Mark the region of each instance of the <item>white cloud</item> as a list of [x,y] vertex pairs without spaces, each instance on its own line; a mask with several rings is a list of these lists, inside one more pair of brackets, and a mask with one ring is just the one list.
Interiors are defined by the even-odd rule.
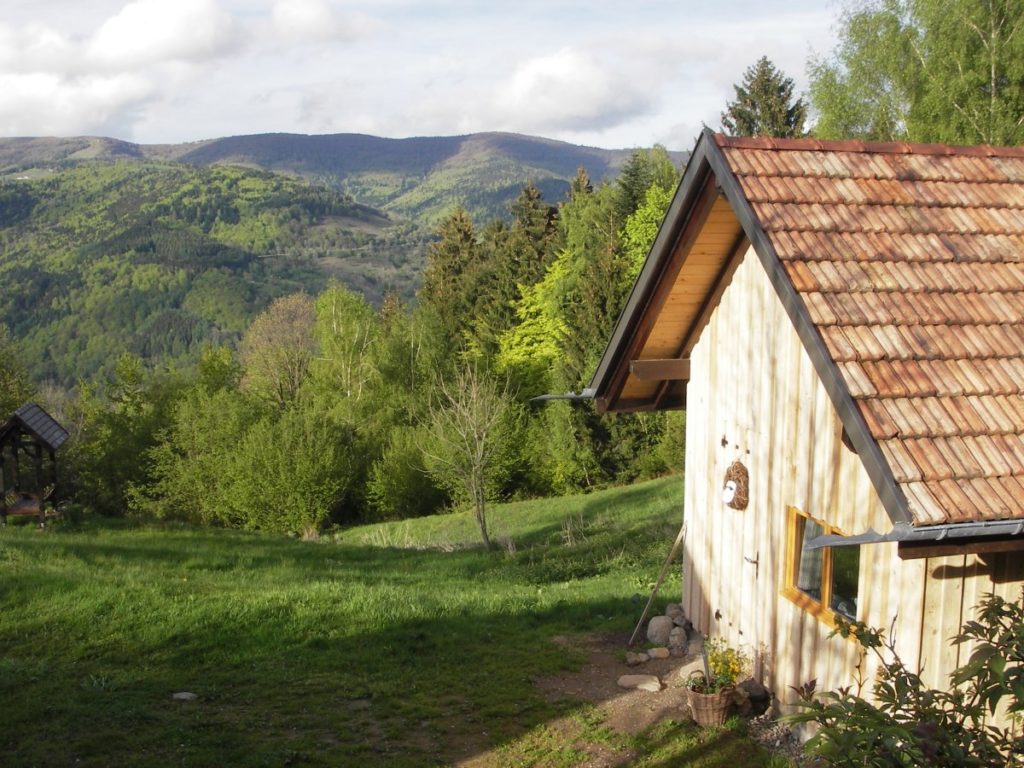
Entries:
[[68,36],[46,25],[35,23],[19,28],[0,23],[0,71],[17,72],[58,71],[71,68],[76,64],[79,57],[75,46]]
[[242,31],[239,24],[213,0],[133,0],[101,25],[89,43],[88,54],[91,59],[112,69],[145,65],[166,61],[185,61],[198,62],[224,56],[238,48],[242,40]]
[[825,30],[834,14],[820,9],[820,0],[732,0],[703,6],[669,0],[641,0],[629,7],[591,2],[585,15],[577,2],[483,3],[473,0],[5,0],[0,36],[0,133],[111,133],[145,142],[174,141],[264,131],[326,132],[356,131],[395,136],[507,130],[603,146],[646,146],[658,140],[688,149],[701,120],[714,124],[745,67],[765,53],[802,87],[801,70],[810,44],[830,48]]
[[367,33],[374,27],[374,23],[366,16],[354,14],[339,16],[325,0],[279,0],[273,4],[271,15],[273,29],[282,40],[289,43],[314,42],[325,42],[335,40],[353,40]]
[[652,97],[637,79],[630,77],[607,61],[601,61],[591,53],[565,48],[553,54],[533,58],[519,65],[510,79],[500,86],[493,102],[494,116],[500,122],[520,126],[519,130],[571,131],[585,128],[597,129],[618,124],[637,114],[647,111],[652,106]]
[[6,97],[0,101],[0,135],[72,135],[82,133],[99,133],[105,130],[125,131],[131,125],[133,114],[153,93],[153,86],[145,78],[130,74],[66,78],[50,73],[30,73],[26,74],[0,74],[0,90]]

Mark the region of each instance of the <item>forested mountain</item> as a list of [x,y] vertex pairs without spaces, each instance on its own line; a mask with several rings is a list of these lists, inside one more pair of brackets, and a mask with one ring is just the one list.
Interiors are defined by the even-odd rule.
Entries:
[[581,147],[554,141],[507,134],[397,140],[347,134],[322,136],[267,134],[174,145],[142,145],[100,137],[0,139],[0,310],[0,320],[19,341],[35,379],[69,387],[98,373],[109,373],[120,352],[127,351],[155,364],[192,361],[205,343],[235,344],[254,316],[276,297],[297,291],[318,294],[333,276],[377,306],[389,292],[410,300],[419,283],[428,244],[437,238],[439,224],[460,205],[475,222],[511,218],[513,203],[527,182],[552,206],[566,199],[570,180],[582,166],[591,178],[612,177],[632,153]]
[[[24,175],[40,168],[58,168],[89,159],[151,159],[182,162],[198,166],[230,164],[254,167],[302,177],[352,196],[355,200],[411,219],[420,225],[433,226],[458,203],[479,221],[508,216],[508,206],[528,180],[533,182],[548,201],[562,200],[577,169],[583,166],[591,179],[613,178],[630,157],[630,150],[608,150],[513,134],[484,133],[463,136],[390,139],[358,134],[309,135],[289,134],[259,134],[172,145],[139,145],[107,138],[81,137],[66,139],[30,138],[0,139],[0,175]],[[673,159],[681,163],[685,156],[679,152]]]
[[[378,300],[389,287],[409,293],[419,273],[419,263],[379,264],[373,254],[394,246],[403,233],[382,213],[328,189],[267,172],[224,166],[209,168],[149,161],[87,162],[33,179],[0,182],[0,319],[19,340],[35,377],[68,386],[110,368],[123,351],[157,362],[191,359],[204,343],[234,343],[252,319],[272,298],[296,291],[318,292],[333,275]],[[413,236],[403,249],[420,254],[426,244]]]

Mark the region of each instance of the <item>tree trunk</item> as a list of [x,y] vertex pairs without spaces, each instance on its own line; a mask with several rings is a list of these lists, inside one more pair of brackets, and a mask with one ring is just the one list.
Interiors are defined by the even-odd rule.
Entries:
[[474,511],[476,519],[485,548],[489,550],[493,549],[493,545],[489,537],[485,513],[485,499],[483,493],[478,492],[474,501]]

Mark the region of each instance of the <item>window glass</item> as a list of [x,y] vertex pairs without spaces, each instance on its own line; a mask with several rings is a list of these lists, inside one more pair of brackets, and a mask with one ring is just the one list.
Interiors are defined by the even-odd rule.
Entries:
[[788,597],[806,610],[831,623],[836,614],[855,621],[857,617],[858,605],[860,555],[860,547],[824,547],[813,550],[807,548],[808,543],[820,536],[839,533],[824,522],[819,522],[795,508],[789,507],[790,535],[786,568]]
[[824,533],[822,526],[813,520],[801,517],[798,521],[803,524],[797,573],[796,587],[810,597],[817,601],[821,601],[822,595],[823,561],[825,549],[808,550],[805,546],[808,542]]
[[860,551],[859,547],[852,546],[830,548],[832,564],[831,609],[850,619],[856,620]]

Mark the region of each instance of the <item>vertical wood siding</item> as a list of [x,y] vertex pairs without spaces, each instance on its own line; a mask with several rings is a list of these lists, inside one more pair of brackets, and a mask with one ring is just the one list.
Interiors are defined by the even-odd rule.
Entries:
[[[782,596],[788,507],[794,507],[848,534],[888,530],[892,527],[858,456],[841,444],[841,424],[811,361],[754,252],[748,251],[692,353],[687,397],[685,516],[687,523],[683,592],[683,607],[698,630],[751,650],[757,658],[756,673],[784,704],[793,697],[788,688],[816,678],[821,690],[853,684],[861,650],[850,640],[828,637],[832,629]],[[1013,555],[992,556],[984,563],[976,556],[900,561],[895,543],[861,547],[858,618],[875,627],[892,628],[900,655],[912,668],[923,662],[926,682],[941,685],[967,652],[949,643],[984,592],[994,591],[1010,599],[1018,597],[1023,567]],[[720,500],[726,468],[738,459],[750,473],[749,504],[745,511],[733,510]],[[869,658],[862,671],[869,681],[876,670]]]

